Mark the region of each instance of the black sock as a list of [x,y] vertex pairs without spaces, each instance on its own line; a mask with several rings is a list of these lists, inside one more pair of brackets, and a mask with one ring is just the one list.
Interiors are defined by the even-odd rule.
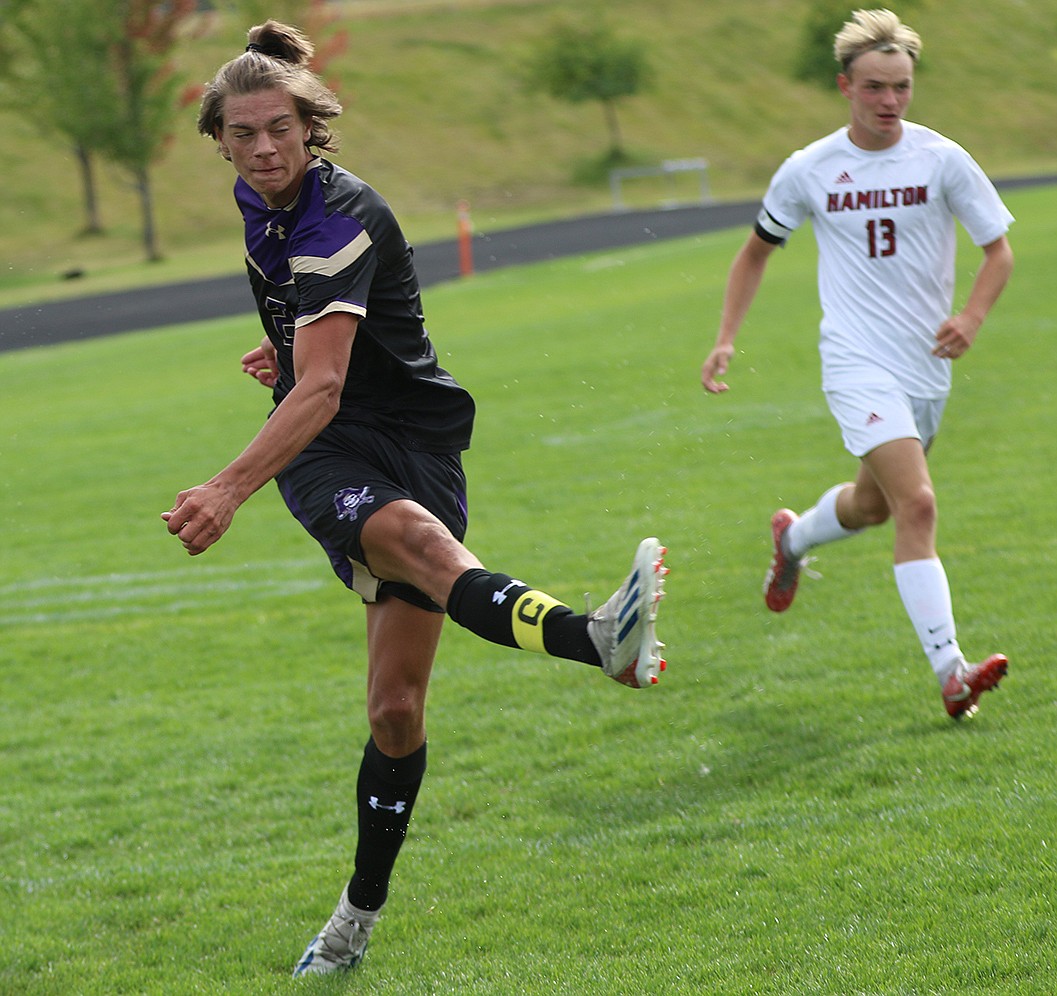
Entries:
[[489,641],[501,645],[529,650],[600,666],[601,661],[587,631],[587,616],[573,613],[571,609],[550,596],[506,575],[478,568],[468,570],[457,579],[448,598],[447,614],[458,624]]
[[386,900],[392,870],[406,835],[414,803],[426,769],[427,748],[425,743],[416,751],[404,758],[393,758],[381,753],[371,737],[366,744],[357,782],[358,834],[354,874],[348,885],[347,896],[353,906],[366,911],[379,910]]

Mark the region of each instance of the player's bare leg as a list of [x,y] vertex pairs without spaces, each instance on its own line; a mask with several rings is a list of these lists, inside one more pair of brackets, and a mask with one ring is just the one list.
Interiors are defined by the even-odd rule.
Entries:
[[386,900],[392,870],[404,840],[425,769],[426,755],[425,707],[428,684],[444,618],[441,613],[431,612],[391,596],[367,606],[368,666],[367,706],[372,736],[363,753],[357,784],[358,833],[354,873],[329,920],[307,947],[293,975],[326,974],[351,969],[360,963]]

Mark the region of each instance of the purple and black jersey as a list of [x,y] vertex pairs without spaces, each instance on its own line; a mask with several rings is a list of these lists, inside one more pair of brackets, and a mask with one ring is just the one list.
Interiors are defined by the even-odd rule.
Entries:
[[272,209],[239,177],[234,193],[245,223],[247,269],[265,331],[278,352],[279,378],[273,396],[277,405],[294,385],[293,340],[298,331],[325,314],[344,311],[360,319],[336,422],[360,423],[386,430],[415,450],[455,453],[469,446],[474,414],[473,398],[439,364],[426,330],[412,252],[388,204],[375,190],[354,175],[322,158],[311,161],[296,201],[283,209]]

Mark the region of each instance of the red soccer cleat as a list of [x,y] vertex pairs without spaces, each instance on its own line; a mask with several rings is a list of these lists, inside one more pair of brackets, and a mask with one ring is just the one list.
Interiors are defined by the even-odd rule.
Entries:
[[780,509],[772,515],[771,526],[774,548],[774,553],[764,583],[763,589],[766,605],[771,611],[782,612],[789,608],[796,594],[801,569],[805,560],[791,557],[783,547],[783,539],[791,526],[798,520],[797,514],[788,509]]
[[945,683],[943,689],[944,704],[949,715],[956,720],[971,718],[977,712],[979,696],[984,692],[998,687],[1000,680],[1007,674],[1008,660],[1003,654],[994,654],[978,665],[960,665]]

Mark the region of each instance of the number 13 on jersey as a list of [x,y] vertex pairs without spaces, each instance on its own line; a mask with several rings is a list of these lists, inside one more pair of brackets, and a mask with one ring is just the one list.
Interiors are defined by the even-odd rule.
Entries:
[[866,224],[868,247],[868,254],[870,258],[895,256],[896,248],[896,229],[895,222],[890,219],[870,219]]

